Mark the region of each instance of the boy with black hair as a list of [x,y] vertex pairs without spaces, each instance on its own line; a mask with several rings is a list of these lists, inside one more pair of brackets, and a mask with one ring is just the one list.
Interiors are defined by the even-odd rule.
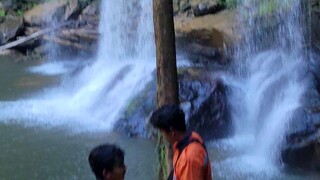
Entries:
[[123,180],[126,172],[126,167],[124,163],[124,152],[118,147],[114,145],[108,144],[104,144],[96,147],[92,149],[89,155],[88,160],[91,168],[97,180]]
[[150,122],[155,128],[159,129],[164,136],[169,142],[173,144],[174,151],[173,162],[173,169],[168,178],[168,180],[211,180],[211,167],[207,152],[203,141],[199,134],[195,132],[187,132],[186,129],[185,116],[184,112],[180,109],[178,105],[164,105],[153,113],[151,117]]

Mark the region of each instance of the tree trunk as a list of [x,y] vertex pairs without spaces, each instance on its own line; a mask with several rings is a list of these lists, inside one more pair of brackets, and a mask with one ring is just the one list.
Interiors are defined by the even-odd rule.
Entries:
[[[175,35],[174,29],[173,12],[173,0],[153,0],[153,7],[154,29],[156,46],[157,70],[157,102],[158,108],[165,104],[179,104],[178,89],[177,71],[176,62]],[[172,157],[171,148],[165,141],[163,137],[159,133],[158,142],[158,148],[160,167],[159,175],[159,179],[166,179],[172,167]]]

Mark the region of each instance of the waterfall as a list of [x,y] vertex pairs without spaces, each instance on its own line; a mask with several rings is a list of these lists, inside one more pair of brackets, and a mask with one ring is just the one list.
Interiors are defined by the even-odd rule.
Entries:
[[28,99],[20,99],[16,101],[4,102],[0,102],[0,121],[4,121],[10,123],[17,121],[32,125],[57,126],[67,126],[77,131],[87,130],[110,130],[132,97],[144,88],[145,84],[151,80],[151,74],[155,67],[155,55],[152,16],[152,0],[129,1],[125,0],[103,0],[101,6],[101,16],[99,30],[101,35],[97,58],[95,62],[83,68],[83,70],[75,76],[66,76],[62,82],[61,86],[49,89]]
[[265,1],[249,0],[239,1],[239,21],[243,24],[240,31],[243,35],[242,43],[235,48],[234,61],[231,70],[231,76],[226,77],[226,81],[230,89],[229,99],[232,111],[232,117],[235,128],[235,138],[241,141],[239,148],[244,150],[246,154],[244,160],[247,164],[243,167],[250,171],[254,168],[257,173],[259,170],[272,169],[279,165],[280,148],[284,140],[285,133],[294,112],[298,108],[302,106],[301,99],[305,91],[306,83],[304,75],[307,69],[303,47],[306,43],[303,16],[303,0],[269,0]]

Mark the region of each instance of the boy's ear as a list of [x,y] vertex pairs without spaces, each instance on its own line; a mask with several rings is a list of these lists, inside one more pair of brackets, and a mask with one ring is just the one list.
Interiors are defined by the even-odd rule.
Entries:
[[103,179],[111,179],[111,172],[110,172],[105,169],[103,171]]

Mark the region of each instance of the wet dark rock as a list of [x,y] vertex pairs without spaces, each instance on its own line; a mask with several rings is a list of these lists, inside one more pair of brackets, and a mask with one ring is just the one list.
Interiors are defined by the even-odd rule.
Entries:
[[197,2],[191,3],[191,7],[193,11],[194,16],[202,16],[208,14],[213,14],[218,12],[219,11],[223,10],[225,7],[216,0],[202,0],[201,2]]
[[305,81],[312,83],[306,85],[306,91],[303,96],[304,96],[301,102],[302,103],[301,107],[295,110],[293,114],[287,130],[286,130],[284,146],[282,147],[281,154],[282,159],[285,164],[291,167],[294,167],[310,169],[314,169],[319,167],[320,157],[318,152],[320,151],[319,147],[320,133],[320,98],[319,93],[317,90],[317,79],[320,75],[317,69],[319,68],[318,60],[312,59],[309,64],[310,73],[306,74],[306,78],[311,77]]
[[187,15],[201,16],[209,14],[213,14],[221,10],[225,9],[225,6],[218,0],[174,0],[173,2],[174,14],[185,13],[189,14]]
[[173,0],[173,8],[174,14],[180,13],[179,12],[180,8],[179,3],[181,1],[177,0]]
[[319,7],[315,7],[311,12],[311,24],[312,34],[311,32],[312,38],[312,42],[314,46],[320,50],[320,32],[319,34],[320,30],[320,9]]
[[178,37],[180,38],[176,38],[176,46],[179,51],[181,51],[184,56],[185,56],[194,63],[197,64],[207,65],[210,64],[220,64],[224,65],[229,62],[227,57],[226,59],[225,55],[226,56],[220,49],[213,47],[201,44],[194,41],[186,38],[184,37]]
[[10,9],[15,9],[17,6],[17,0],[1,0],[0,5],[0,9],[2,9],[6,11]]
[[191,9],[191,5],[189,1],[190,0],[180,0],[177,2],[179,6],[179,10],[181,13],[185,12],[190,9]]
[[318,154],[315,152],[318,152],[320,136],[320,105],[319,107],[315,107],[307,109],[300,108],[293,114],[293,118],[290,123],[289,129],[286,133],[286,140],[285,145],[282,149],[281,153],[283,162],[287,165],[293,167],[306,168],[310,169],[311,168],[316,168],[317,164],[320,160]]
[[99,24],[99,1],[96,0],[92,2],[92,3],[85,7],[78,18],[79,22],[81,22],[83,24],[88,24],[97,27]]
[[147,118],[152,111],[156,108],[156,81],[152,80],[154,81],[152,81],[146,85],[145,89],[140,92],[136,97],[134,97],[128,105],[123,115],[117,122],[114,128],[124,134],[130,137],[136,137],[136,136],[149,138],[153,135],[152,134],[151,128],[148,128]]
[[[220,78],[214,76],[207,70],[203,68],[180,68],[178,72],[180,96],[180,105],[186,114],[186,119],[189,130],[196,130],[207,139],[214,139],[227,136],[231,132],[230,129],[231,125],[226,103],[225,96],[226,90]],[[154,79],[151,84],[149,83],[144,90],[139,93],[129,104],[125,111],[123,117],[115,124],[115,129],[129,136],[151,137],[152,133],[152,128],[149,128],[147,122],[148,117],[152,111],[156,108],[156,82]]]
[[81,8],[80,5],[79,0],[70,0],[67,5],[66,8],[64,18],[65,21],[69,21],[68,20],[76,18],[80,13]]
[[305,143],[294,146],[289,147],[291,148],[286,148],[286,149],[282,151],[282,159],[287,165],[292,166],[303,168],[310,168],[310,163],[313,159],[314,154],[315,150],[315,144],[311,142],[307,143]]
[[5,43],[14,38],[21,33],[21,32],[23,28],[23,22],[21,17],[6,17],[4,21],[0,24],[0,45]]
[[192,41],[207,47],[212,47],[218,49],[224,49],[228,47],[231,47],[238,43],[241,37],[235,30],[241,27],[237,21],[236,14],[234,11],[225,10],[218,13],[199,17],[189,17],[182,14],[175,17],[175,27],[176,37],[185,38]]
[[0,45],[4,44],[5,43],[5,39],[3,34],[4,33],[0,31]]
[[219,77],[215,77],[209,72],[204,72],[200,69],[188,69],[180,75],[180,86],[181,90],[180,95],[180,102],[189,102],[189,107],[187,112],[188,128],[190,130],[194,130],[200,133],[205,140],[221,138],[228,136],[232,132],[231,130],[232,126],[226,97],[226,88],[222,81]]
[[49,2],[35,6],[35,7],[29,10],[24,13],[24,20],[25,24],[32,26],[42,26],[51,25],[56,22],[62,22],[62,20],[64,16],[66,8],[68,3],[65,1],[56,1],[52,2]]
[[98,15],[99,13],[99,1],[96,0],[92,2],[92,3],[85,7],[85,8],[82,12],[82,14],[87,15]]
[[320,94],[320,70],[319,72],[320,66],[320,51],[316,50],[315,49],[314,53],[312,53],[311,57],[310,66],[309,64],[310,71],[312,74],[314,84],[319,94]]
[[24,57],[24,55],[20,52],[16,50],[10,49],[5,49],[7,50],[0,51],[0,56],[4,56],[13,57],[15,59],[23,59]]

